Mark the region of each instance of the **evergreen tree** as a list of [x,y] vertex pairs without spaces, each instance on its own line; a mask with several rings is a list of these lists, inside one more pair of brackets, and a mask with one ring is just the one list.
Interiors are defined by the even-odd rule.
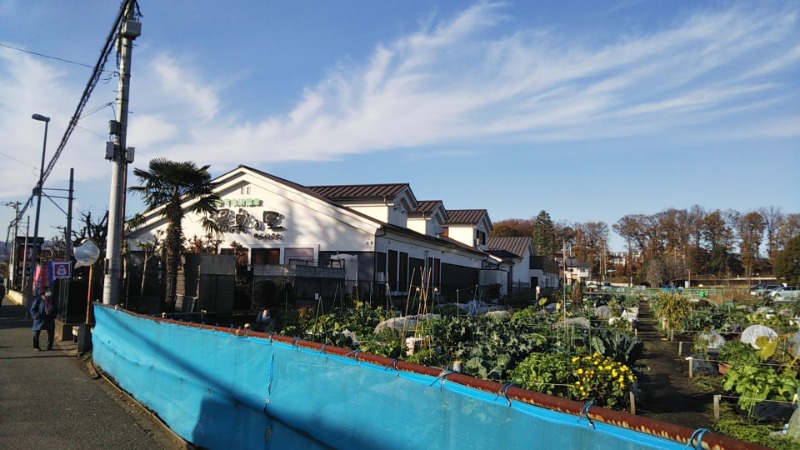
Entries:
[[549,214],[542,209],[536,218],[532,235],[533,244],[537,255],[545,256],[551,259],[555,257],[556,249],[554,226]]
[[790,285],[796,285],[800,284],[800,236],[796,236],[789,241],[784,249],[777,254],[774,269],[777,277]]

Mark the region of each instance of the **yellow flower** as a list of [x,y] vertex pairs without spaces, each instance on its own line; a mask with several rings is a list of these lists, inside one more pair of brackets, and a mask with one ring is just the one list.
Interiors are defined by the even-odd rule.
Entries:
[[577,373],[580,374],[578,375],[583,374],[583,372],[584,372],[582,368],[579,368],[577,371]]
[[612,367],[609,365],[608,364],[605,368],[605,370],[611,370]]
[[585,388],[582,386],[580,386],[580,390],[581,392],[585,391]]
[[616,377],[618,374],[617,370],[615,369],[613,370],[612,371],[612,376]]
[[576,386],[578,386],[581,384],[579,383],[581,382],[578,381],[574,382],[575,387]]
[[622,365],[620,368],[620,371],[623,372],[627,371],[628,370],[627,366]]
[[632,375],[628,375],[628,379],[631,381],[635,380],[634,379],[634,376]]
[[573,357],[572,360],[573,363],[577,362],[579,359],[579,357],[575,356],[577,357]]
[[594,365],[599,365],[599,361],[594,361]]
[[624,382],[624,377],[622,376],[620,376],[618,380],[620,384],[623,384]]

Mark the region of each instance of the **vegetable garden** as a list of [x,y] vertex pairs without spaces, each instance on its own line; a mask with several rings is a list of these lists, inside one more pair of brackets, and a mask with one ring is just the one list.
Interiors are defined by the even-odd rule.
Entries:
[[[763,433],[753,436],[754,429],[780,430],[791,415],[798,390],[798,362],[800,358],[799,305],[776,306],[741,295],[697,300],[678,293],[660,293],[648,299],[642,294],[583,295],[568,303],[555,292],[528,306],[500,302],[488,305],[474,300],[466,304],[438,304],[421,289],[401,302],[374,306],[359,300],[324,306],[322,299],[312,307],[274,309],[272,331],[285,335],[436,367],[566,398],[619,410],[634,409],[640,386],[637,380],[649,369],[638,363],[645,346],[637,335],[639,303],[648,302],[649,309],[658,320],[663,339],[692,343],[693,350],[687,369],[700,388],[715,392],[722,411],[718,431],[775,448],[800,448],[796,441]],[[749,335],[752,325],[774,330],[774,334]],[[676,356],[675,363],[681,365],[682,358]]]

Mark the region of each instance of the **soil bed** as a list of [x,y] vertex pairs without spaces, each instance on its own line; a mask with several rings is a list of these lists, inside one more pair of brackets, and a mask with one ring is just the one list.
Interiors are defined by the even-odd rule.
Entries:
[[657,327],[657,320],[650,312],[648,302],[643,302],[640,308],[639,338],[644,342],[644,353],[637,363],[649,368],[639,379],[640,397],[636,404],[637,415],[651,418],[692,428],[713,428],[713,394],[701,392],[688,376],[688,361],[684,357],[678,357],[678,341],[670,341],[660,333]]

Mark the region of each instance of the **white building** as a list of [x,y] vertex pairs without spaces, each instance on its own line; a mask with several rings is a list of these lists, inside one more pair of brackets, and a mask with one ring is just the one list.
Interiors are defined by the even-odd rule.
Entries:
[[[246,166],[240,166],[214,180],[220,200],[217,212],[212,218],[222,232],[218,249],[220,253],[232,253],[235,245],[245,248],[247,261],[253,269],[282,266],[283,275],[315,276],[312,268],[345,267],[347,287],[358,286],[360,295],[381,296],[388,290],[394,295],[402,295],[423,284],[431,289],[435,287],[444,298],[460,289],[480,284],[479,273],[491,256],[484,251],[491,223],[485,210],[447,211],[441,201],[418,202],[408,184],[347,185],[339,186],[303,186]],[[140,243],[151,241],[158,230],[165,231],[166,223],[159,210],[144,212],[144,223],[127,235],[131,253],[141,250]],[[182,223],[186,238],[206,236],[207,232],[201,226],[201,217],[189,212]]]

